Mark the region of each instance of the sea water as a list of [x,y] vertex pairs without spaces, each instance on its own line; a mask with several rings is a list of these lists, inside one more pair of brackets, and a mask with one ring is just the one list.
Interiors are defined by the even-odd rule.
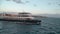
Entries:
[[60,18],[38,18],[43,21],[41,23],[40,25],[27,25],[15,24],[18,22],[12,22],[4,21],[0,21],[0,34],[60,34]]

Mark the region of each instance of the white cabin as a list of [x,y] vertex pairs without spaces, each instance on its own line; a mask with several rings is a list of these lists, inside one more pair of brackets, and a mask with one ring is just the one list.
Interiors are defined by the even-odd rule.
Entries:
[[34,19],[34,16],[33,18],[31,13],[23,12],[22,13],[14,14],[0,14],[0,18],[3,19],[7,19],[18,20],[24,20],[29,19],[27,20],[31,19]]

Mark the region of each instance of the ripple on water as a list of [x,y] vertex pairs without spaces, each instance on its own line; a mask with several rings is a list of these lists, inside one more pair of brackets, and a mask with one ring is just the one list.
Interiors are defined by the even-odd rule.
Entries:
[[[40,24],[42,25],[24,25],[16,24],[16,22],[0,22],[0,34],[60,34],[60,22],[58,22],[60,19],[59,20],[57,19],[58,20],[49,18],[46,19],[47,18],[43,19],[43,23]],[[56,22],[55,23],[55,21],[56,21]]]

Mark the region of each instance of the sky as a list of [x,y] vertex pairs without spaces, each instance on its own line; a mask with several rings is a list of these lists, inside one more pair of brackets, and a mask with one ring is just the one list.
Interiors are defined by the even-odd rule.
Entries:
[[60,0],[0,0],[0,13],[1,11],[5,11],[10,12],[8,11],[13,12],[21,12],[25,11],[26,12],[30,12],[34,14],[60,14]]

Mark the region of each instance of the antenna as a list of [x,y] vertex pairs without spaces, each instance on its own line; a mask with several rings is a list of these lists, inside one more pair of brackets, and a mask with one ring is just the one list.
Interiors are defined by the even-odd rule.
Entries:
[[25,13],[24,9],[23,12],[24,13]]
[[24,9],[23,12],[25,12]]

